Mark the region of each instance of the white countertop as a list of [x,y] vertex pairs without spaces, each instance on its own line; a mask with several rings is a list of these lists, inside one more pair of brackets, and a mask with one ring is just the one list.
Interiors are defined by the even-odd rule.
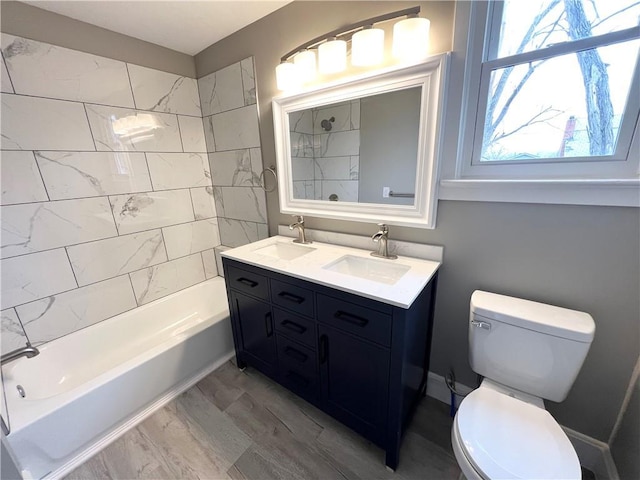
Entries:
[[[255,252],[260,249],[276,243],[292,244],[293,238],[281,236],[275,236],[263,240],[222,252],[221,256],[287,275],[403,308],[409,308],[418,295],[437,271],[441,264],[440,262],[401,256],[394,260],[378,259],[370,256],[370,251],[356,248],[317,242],[305,245],[316,249],[292,260],[285,260]],[[345,256],[349,255],[409,267],[408,271],[394,284],[383,283],[333,271],[322,268]]]

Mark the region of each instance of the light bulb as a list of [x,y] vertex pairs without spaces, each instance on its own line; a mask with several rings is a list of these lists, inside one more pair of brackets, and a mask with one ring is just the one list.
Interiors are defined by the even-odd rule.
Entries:
[[333,38],[322,44],[318,47],[319,59],[319,69],[321,73],[328,74],[340,72],[346,69],[346,59],[347,45],[344,40],[338,40],[333,37]]
[[295,65],[298,69],[299,74],[302,82],[307,82],[311,81],[315,79],[317,70],[316,67],[316,55],[314,51],[310,50],[303,50],[295,55],[293,59]]
[[402,60],[419,60],[427,57],[429,48],[429,38],[430,22],[427,18],[414,17],[405,19],[395,24],[393,30],[393,44],[392,48],[393,56]]
[[384,30],[375,28],[366,28],[352,35],[352,65],[357,66],[371,66],[380,64],[383,60],[384,56]]
[[283,62],[276,67],[276,78],[277,88],[282,91],[295,89],[300,87],[302,84],[301,76],[298,69],[294,64],[287,62]]

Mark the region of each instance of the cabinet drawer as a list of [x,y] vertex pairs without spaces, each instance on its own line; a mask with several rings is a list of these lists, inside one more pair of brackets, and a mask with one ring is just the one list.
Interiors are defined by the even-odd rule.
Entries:
[[307,319],[274,307],[273,309],[274,313],[275,327],[276,331],[281,332],[298,341],[303,343],[312,348],[315,349],[316,341],[315,322],[311,320]]
[[314,316],[313,292],[305,288],[299,287],[295,285],[271,279],[270,283],[272,303],[276,305],[287,309],[310,317]]
[[295,393],[304,398],[315,400],[319,395],[319,375],[317,369],[317,360],[315,352],[301,345],[287,339],[281,335],[277,335],[277,340],[279,372],[280,382]]
[[318,294],[318,321],[334,327],[354,334],[358,336],[386,346],[390,346],[391,342],[392,316],[352,303],[340,300],[327,296]]
[[278,355],[278,364],[282,367],[292,368],[299,372],[304,374],[309,377],[317,377],[317,357],[316,352],[283,336],[278,334],[276,339]]
[[261,299],[268,300],[268,282],[266,277],[255,273],[246,271],[227,264],[225,266],[225,273],[229,281],[229,286],[234,289]]

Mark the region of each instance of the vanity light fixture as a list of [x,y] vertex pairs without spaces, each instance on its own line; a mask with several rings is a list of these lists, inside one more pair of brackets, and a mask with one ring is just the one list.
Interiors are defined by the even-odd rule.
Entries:
[[347,41],[352,43],[352,66],[365,67],[381,64],[384,59],[384,30],[373,26],[378,23],[402,17],[407,17],[394,25],[392,51],[394,58],[404,61],[416,61],[427,57],[429,45],[429,20],[418,17],[421,8],[417,6],[412,8],[392,12],[349,25],[317,37],[299,46],[281,58],[281,64],[276,67],[277,88],[281,90],[290,90],[299,88],[305,83],[312,82],[316,75],[316,55],[314,49],[318,51],[318,70],[323,74],[334,74],[345,70],[347,66]]

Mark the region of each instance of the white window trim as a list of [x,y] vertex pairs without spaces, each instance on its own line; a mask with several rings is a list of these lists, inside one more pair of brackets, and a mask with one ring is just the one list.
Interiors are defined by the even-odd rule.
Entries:
[[[444,140],[439,189],[439,198],[445,200],[489,201],[506,202],[593,205],[628,206],[640,207],[640,139],[638,118],[630,124],[633,130],[625,133],[632,136],[630,147],[625,160],[610,160],[588,163],[589,171],[576,169],[577,162],[564,162],[556,164],[545,163],[545,176],[539,175],[539,164],[514,164],[472,165],[473,143],[480,88],[481,62],[476,60],[483,57],[486,20],[489,6],[489,2],[456,2],[453,51],[447,97],[447,109],[444,126]],[[633,87],[637,86],[637,75]]]

